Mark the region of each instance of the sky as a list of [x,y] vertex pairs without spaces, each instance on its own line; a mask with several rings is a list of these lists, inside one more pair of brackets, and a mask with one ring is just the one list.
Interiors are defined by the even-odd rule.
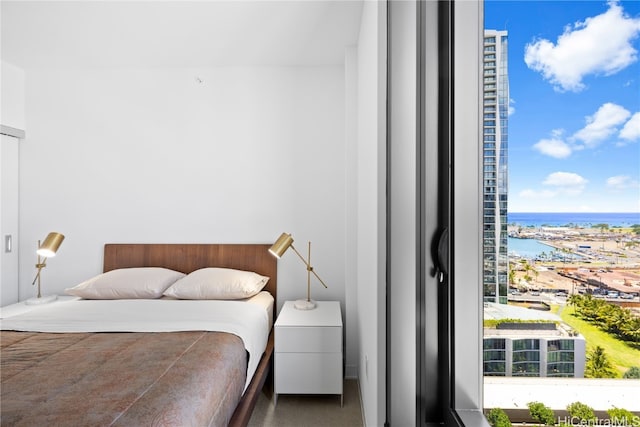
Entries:
[[640,1],[531,1],[485,0],[485,29],[508,30],[508,64],[510,100],[508,155],[509,183],[508,212],[640,212]]

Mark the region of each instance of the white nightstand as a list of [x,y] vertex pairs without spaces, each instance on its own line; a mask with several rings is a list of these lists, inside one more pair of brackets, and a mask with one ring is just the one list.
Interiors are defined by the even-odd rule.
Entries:
[[343,367],[342,344],[343,340],[341,311],[339,302],[329,301],[317,301],[317,307],[312,310],[298,310],[293,307],[294,301],[286,301],[275,323],[275,380],[274,391],[276,403],[278,394],[339,394],[343,399]]
[[39,308],[48,306],[52,304],[58,304],[63,303],[69,301],[81,299],[79,297],[67,295],[63,295],[52,301],[44,304],[27,304],[23,301],[5,306],[0,308],[0,318],[6,318],[28,312]]

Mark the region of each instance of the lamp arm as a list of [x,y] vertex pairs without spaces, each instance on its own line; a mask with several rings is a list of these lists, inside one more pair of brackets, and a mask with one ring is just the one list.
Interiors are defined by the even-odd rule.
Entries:
[[292,245],[290,246],[302,261],[305,265],[307,268],[307,270],[314,274],[314,275],[326,289],[328,287],[324,282],[318,275],[310,264],[305,259],[295,248],[292,243]]
[[312,268],[307,261],[297,250],[293,245],[290,246],[302,261],[308,269],[312,269]]
[[311,267],[311,273],[315,274],[314,275],[320,282],[325,288],[329,288],[328,287],[324,282],[313,269],[313,267]]
[[39,268],[33,281],[32,282],[32,286],[35,285],[36,282],[40,275],[41,269]]
[[39,259],[38,260],[38,264],[37,262],[36,267],[38,270],[34,279],[32,283],[32,286],[35,285],[36,281],[40,277],[42,268],[46,267],[46,257],[41,263]]

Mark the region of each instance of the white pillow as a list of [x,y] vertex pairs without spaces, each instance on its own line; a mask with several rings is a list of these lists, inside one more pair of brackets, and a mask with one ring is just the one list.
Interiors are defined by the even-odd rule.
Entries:
[[112,270],[94,277],[72,288],[65,289],[65,293],[88,299],[151,299],[160,298],[165,290],[176,281],[186,276],[184,273],[160,267],[141,267],[139,268],[128,268]]
[[181,299],[242,299],[250,297],[256,294],[262,290],[268,281],[270,277],[262,276],[254,272],[223,268],[212,268],[203,268],[195,271],[171,285],[164,293],[165,296]]

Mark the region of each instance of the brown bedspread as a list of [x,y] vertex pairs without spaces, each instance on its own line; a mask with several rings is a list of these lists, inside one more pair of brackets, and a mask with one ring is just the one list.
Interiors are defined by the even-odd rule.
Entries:
[[111,425],[134,426],[226,426],[242,394],[246,378],[247,354],[241,339],[233,334],[217,332],[123,333],[69,333],[61,334],[2,331],[0,336],[1,424],[15,426],[104,426]]

